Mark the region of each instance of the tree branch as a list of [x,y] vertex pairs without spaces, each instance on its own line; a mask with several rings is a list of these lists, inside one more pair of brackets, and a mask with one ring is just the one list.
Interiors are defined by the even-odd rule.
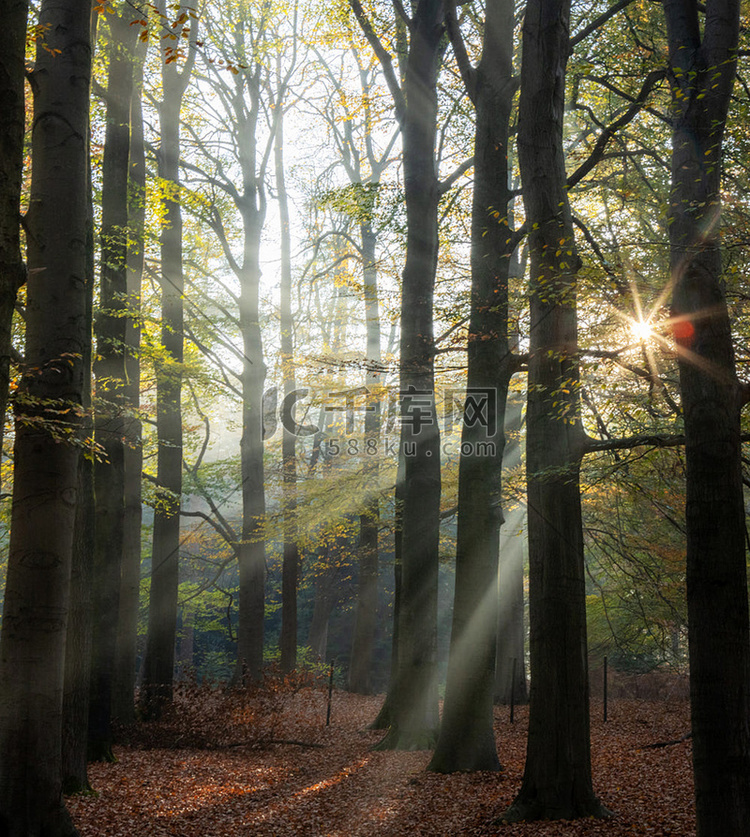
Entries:
[[648,96],[657,83],[666,77],[666,72],[663,68],[649,73],[640,91],[632,104],[622,116],[613,122],[603,130],[598,139],[593,150],[586,161],[567,179],[568,188],[572,188],[590,172],[598,163],[602,157],[607,145],[619,129],[629,123],[642,109]]
[[637,434],[629,437],[604,439],[595,439],[586,435],[584,441],[584,453],[589,453],[597,451],[610,451],[626,449],[642,446],[663,447],[670,447],[681,446],[685,444],[685,435],[667,434]]
[[401,124],[405,115],[406,104],[405,99],[394,70],[392,57],[385,48],[373,28],[361,5],[360,0],[349,0],[349,4],[363,33],[381,64],[385,76],[386,82],[394,101],[397,121]]
[[474,166],[474,157],[472,156],[455,169],[452,173],[438,184],[438,191],[440,195],[446,194],[459,178]]
[[592,22],[570,38],[569,45],[570,54],[575,46],[603,25],[623,9],[630,5],[635,0],[620,0],[616,4],[596,18]]
[[446,13],[446,27],[453,49],[456,60],[467,94],[472,102],[476,105],[477,81],[476,69],[471,65],[456,14],[456,0],[449,0]]

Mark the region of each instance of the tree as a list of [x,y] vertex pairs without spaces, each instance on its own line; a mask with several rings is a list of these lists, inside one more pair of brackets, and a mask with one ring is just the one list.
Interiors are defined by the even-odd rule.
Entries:
[[102,167],[101,279],[98,311],[94,322],[97,342],[95,436],[105,458],[98,459],[94,468],[94,487],[96,502],[93,590],[94,608],[89,736],[90,758],[94,760],[112,760],[111,713],[118,629],[120,585],[124,536],[124,470],[126,410],[124,391],[127,379],[126,362],[128,217],[128,174],[131,100],[133,93],[133,55],[138,31],[132,23],[135,16],[129,4],[123,4],[118,14],[106,15],[110,37],[105,139]]
[[[525,598],[524,589],[525,523],[526,505],[516,497],[515,504],[504,519],[500,535],[498,579],[498,623],[496,657],[494,699],[497,704],[527,703],[528,696],[525,666]],[[505,431],[506,439],[503,461],[504,470],[509,474],[519,467],[521,456],[521,429],[523,418],[523,403],[518,393],[509,393],[506,409]]]
[[[162,37],[162,99],[159,106],[160,138],[158,173],[163,186],[164,223],[160,237],[161,260],[161,342],[164,351],[157,366],[157,422],[158,452],[157,473],[158,495],[154,518],[148,636],[145,654],[142,701],[145,711],[158,717],[165,701],[171,701],[176,631],[180,532],[180,509],[182,486],[182,446],[183,442],[181,405],[183,348],[183,305],[184,279],[182,257],[182,217],[179,197],[180,111],[195,59],[195,42],[197,38],[197,15],[188,4],[180,4],[173,19],[168,17],[166,3],[162,0],[158,5],[159,23],[167,30]],[[183,61],[180,49],[171,45],[189,33],[189,47]]]
[[413,7],[413,16],[406,21],[409,38],[403,89],[398,85],[391,58],[378,39],[358,0],[349,2],[384,70],[402,133],[407,232],[406,260],[402,276],[400,363],[400,386],[402,401],[402,426],[399,456],[404,457],[401,521],[401,577],[399,611],[398,675],[390,686],[397,690],[392,705],[392,723],[379,749],[421,749],[433,745],[437,730],[436,634],[439,522],[441,478],[439,433],[435,403],[433,303],[438,251],[438,205],[440,194],[436,163],[437,79],[443,48],[445,6],[442,0],[419,0]]
[[123,503],[123,546],[120,581],[117,651],[115,667],[112,715],[125,725],[135,720],[136,647],[138,628],[141,563],[142,481],[143,460],[142,427],[139,415],[141,375],[140,343],[141,289],[145,259],[145,236],[146,166],[142,107],[143,73],[148,43],[140,38],[133,57],[133,87],[130,104],[127,282],[127,316],[125,328],[125,358],[126,380],[122,391],[126,406],[125,426]]
[[741,835],[750,819],[750,645],[747,595],[745,523],[740,444],[740,408],[748,399],[736,376],[731,329],[728,316],[719,237],[722,145],[736,66],[739,31],[739,3],[732,0],[707,2],[702,26],[696,0],[665,0],[673,118],[669,236],[671,254],[672,326],[677,346],[685,433],[686,468],[687,590],[693,744],[698,835]]
[[[64,794],[85,792],[91,789],[88,776],[88,741],[93,630],[92,585],[94,560],[95,532],[94,464],[96,447],[94,439],[93,382],[93,315],[96,274],[94,250],[94,213],[91,162],[91,143],[89,139],[87,150],[88,166],[87,189],[88,209],[86,251],[86,305],[87,341],[82,353],[84,383],[82,407],[84,411],[81,432],[86,453],[78,459],[76,513],[74,525],[69,614],[66,631],[62,734],[62,760],[61,771]],[[98,15],[92,15],[91,42],[95,42]]]
[[[345,37],[350,48],[341,58],[340,67],[335,69],[331,60],[320,56],[326,85],[330,88],[322,113],[325,124],[332,137],[349,185],[328,193],[325,201],[349,217],[358,234],[357,239],[349,229],[342,231],[342,237],[351,243],[361,264],[361,287],[365,316],[365,379],[366,397],[363,446],[378,450],[381,422],[380,389],[384,380],[381,360],[381,318],[378,281],[378,239],[382,231],[377,219],[384,173],[393,161],[393,150],[400,133],[395,125],[381,143],[377,135],[384,122],[378,118],[378,59],[372,55],[369,59],[361,52],[349,25],[345,32],[337,31],[328,37]],[[365,465],[368,496],[360,515],[358,591],[347,687],[353,692],[366,693],[370,691],[370,672],[377,619],[380,507],[378,487],[380,466],[377,456],[370,456]],[[356,97],[349,95],[348,76],[355,74],[359,88]]]
[[452,5],[449,25],[464,80],[476,109],[476,131],[474,151],[474,187],[472,213],[472,279],[469,327],[467,392],[459,468],[455,590],[450,655],[440,736],[429,769],[441,772],[500,769],[493,729],[493,698],[496,655],[498,546],[500,526],[503,520],[501,489],[505,413],[509,381],[517,365],[508,341],[508,285],[510,261],[518,239],[508,226],[509,199],[508,142],[515,86],[512,63],[513,41],[513,3],[489,2],[486,11],[482,56],[475,70],[469,64]]
[[38,21],[45,38],[39,43],[32,78],[34,105],[32,188],[27,219],[29,269],[25,368],[16,409],[15,473],[11,539],[0,652],[0,751],[0,832],[11,837],[69,837],[76,834],[61,797],[61,723],[64,657],[77,489],[78,440],[84,385],[83,353],[91,334],[86,315],[89,95],[91,68],[90,5],[72,0],[43,0]]
[[[84,456],[79,456],[76,516],[74,526],[70,597],[70,607],[66,632],[62,735],[62,762],[61,769],[63,794],[73,794],[91,790],[88,774],[88,737],[92,656],[91,652],[93,612],[92,601],[92,583],[95,533],[94,460],[95,456],[92,400],[91,395],[93,334],[87,348],[83,353],[84,377],[83,407],[87,413],[84,417],[82,433],[88,448]],[[95,280],[93,261],[93,230],[91,228],[89,256],[90,264],[87,279],[87,320],[93,324],[93,295]],[[93,227],[93,216],[89,216],[89,226]]]
[[565,97],[564,84],[569,47],[569,3],[565,0],[529,0],[524,21],[518,149],[530,253],[530,333],[526,453],[529,540],[531,692],[527,756],[522,788],[504,818],[508,821],[607,815],[592,790],[590,754],[585,595],[579,473],[584,437],[579,416],[576,298],[576,273],[579,266],[569,202],[562,140]]
[[[230,162],[194,132],[194,138],[212,171],[207,173],[191,165],[212,191],[204,209],[209,225],[216,234],[225,257],[239,284],[238,323],[242,341],[242,431],[240,454],[243,506],[243,519],[238,558],[240,576],[237,677],[260,678],[263,664],[265,581],[265,545],[263,526],[266,511],[263,452],[263,388],[266,375],[260,317],[260,248],[267,210],[266,177],[269,172],[275,134],[295,62],[294,57],[279,74],[278,85],[274,91],[270,61],[275,9],[270,0],[257,3],[241,2],[236,21],[233,13],[211,22],[207,30],[215,48],[224,56],[222,63],[209,62],[206,78],[216,93],[220,118],[233,125]],[[228,218],[223,215],[223,197],[227,197],[239,215],[242,227],[239,259],[233,252]],[[264,114],[267,118],[268,133],[262,134]]]
[[[380,506],[377,490],[378,474],[378,463],[376,457],[368,466],[368,483],[372,486],[366,506],[360,515],[358,595],[349,673],[349,690],[367,694],[370,690],[370,675],[373,646],[377,620]],[[377,388],[381,385],[381,343],[376,252],[377,238],[371,215],[373,199],[360,221],[360,230],[366,327],[366,353],[367,369],[364,381],[369,397],[366,407],[364,444],[378,444],[381,421]],[[379,178],[374,171],[371,185],[376,187]]]
[[[284,536],[282,566],[282,619],[280,639],[280,664],[283,672],[295,670],[297,662],[297,638],[298,630],[297,597],[300,557],[297,541],[296,510],[297,503],[296,492],[297,473],[296,438],[292,430],[293,420],[289,409],[282,422],[282,482],[284,513]],[[284,113],[286,105],[282,104],[277,113],[274,140],[275,171],[280,220],[280,245],[281,266],[279,318],[284,405],[296,389],[294,369],[294,322],[292,300],[293,291],[290,216],[284,155]],[[276,88],[280,90],[286,87],[280,53],[276,61]],[[296,44],[296,26],[293,35]],[[294,20],[296,24],[296,3]]]

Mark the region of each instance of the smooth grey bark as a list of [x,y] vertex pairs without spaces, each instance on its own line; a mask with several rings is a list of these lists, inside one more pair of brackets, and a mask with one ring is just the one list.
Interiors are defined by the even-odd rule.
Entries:
[[117,638],[124,525],[124,448],[126,404],[123,391],[127,379],[125,350],[126,342],[127,281],[129,116],[133,85],[132,59],[138,30],[129,24],[134,16],[129,6],[123,4],[119,14],[109,15],[110,40],[105,137],[102,167],[102,188],[101,263],[99,307],[95,317],[97,356],[94,366],[96,380],[95,437],[106,458],[97,458],[94,465],[95,527],[93,576],[93,618],[91,692],[89,712],[89,756],[91,760],[113,760],[111,719]]
[[747,595],[745,514],[741,471],[740,408],[747,399],[737,378],[719,240],[722,146],[736,67],[740,12],[737,0],[709,0],[702,15],[696,0],[663,0],[668,35],[673,124],[669,224],[673,330],[677,345],[685,434],[686,470],[687,592],[693,755],[698,836],[707,837],[745,834],[750,817],[750,645]]
[[566,65],[569,49],[569,0],[529,0],[524,21],[518,148],[530,252],[530,337],[526,451],[529,545],[531,694],[526,763],[522,788],[504,817],[506,821],[604,816],[608,814],[593,793],[591,774],[584,570],[579,475],[583,446],[578,397],[576,275],[579,265],[566,186],[565,160],[562,146]]
[[8,568],[0,651],[0,832],[7,837],[68,837],[76,833],[61,797],[61,727],[65,649],[77,490],[80,428],[84,387],[84,352],[90,340],[90,322],[87,318],[87,263],[89,90],[91,73],[90,5],[73,0],[43,0],[38,21],[46,33],[44,44],[38,47],[31,83],[34,94],[34,119],[32,137],[32,182],[28,216],[28,282],[25,366],[16,407],[15,475]]
[[[160,239],[161,261],[161,339],[163,354],[156,368],[157,392],[157,502],[154,518],[148,633],[143,669],[142,704],[146,717],[159,717],[165,702],[171,701],[176,637],[182,479],[182,415],[181,406],[184,314],[183,305],[184,280],[182,260],[182,222],[181,207],[176,194],[170,192],[164,195],[165,217]],[[181,103],[192,71],[198,23],[193,19],[187,60],[182,68],[165,53],[162,68],[162,100],[159,106],[160,134],[158,161],[159,178],[177,190],[179,186],[180,122]],[[174,27],[178,38],[183,25],[176,23]],[[158,5],[163,15],[167,13],[163,1]],[[187,13],[190,8],[186,5],[180,8]]]
[[[463,419],[459,471],[455,589],[450,650],[444,706],[436,749],[428,769],[438,772],[500,769],[493,726],[493,701],[498,613],[497,583],[499,534],[503,519],[501,491],[505,412],[509,381],[517,365],[508,340],[508,285],[510,261],[517,239],[508,226],[508,141],[515,86],[512,63],[514,3],[504,0],[488,0],[482,54],[476,71],[462,63],[464,77],[476,110],[471,266],[472,276],[468,347],[467,399]],[[452,7],[450,20],[458,55],[464,55]],[[480,420],[476,410],[484,410],[484,420]]]

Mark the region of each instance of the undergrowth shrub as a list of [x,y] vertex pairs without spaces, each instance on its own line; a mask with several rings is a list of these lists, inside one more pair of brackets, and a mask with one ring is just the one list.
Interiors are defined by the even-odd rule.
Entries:
[[[689,677],[667,670],[657,670],[636,674],[610,669],[608,673],[608,698],[638,699],[652,701],[679,701],[689,699]],[[600,698],[603,694],[603,669],[593,667],[590,671],[590,692],[592,697]]]
[[172,702],[165,707],[158,721],[142,721],[119,730],[118,740],[127,745],[146,748],[189,748],[206,749],[242,746],[262,747],[282,740],[313,740],[316,732],[325,721],[324,695],[312,673],[304,671],[283,674],[272,665],[265,671],[261,681],[235,686],[228,683],[197,682],[193,676],[175,683]]

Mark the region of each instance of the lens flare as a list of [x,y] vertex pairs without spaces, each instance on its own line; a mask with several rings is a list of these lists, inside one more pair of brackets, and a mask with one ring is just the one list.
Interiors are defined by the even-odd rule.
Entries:
[[631,330],[635,338],[640,342],[646,342],[654,337],[654,333],[650,324],[647,322],[640,320],[636,320],[631,323]]

